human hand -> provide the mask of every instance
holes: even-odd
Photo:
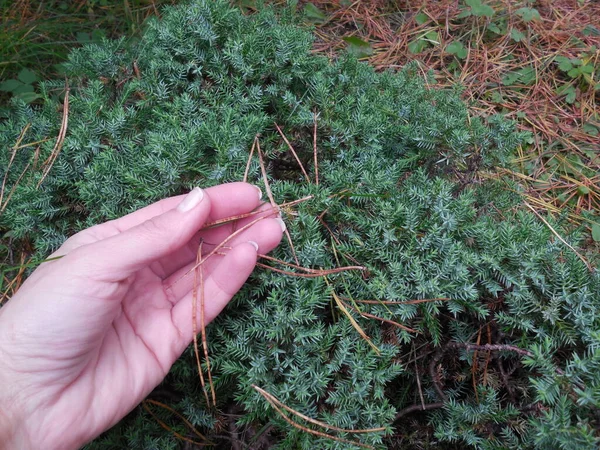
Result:
[[[77,448],[118,422],[160,383],[172,365],[193,339],[192,308],[193,274],[180,278],[193,267],[200,239],[204,255],[233,232],[232,224],[199,231],[204,223],[253,211],[261,201],[256,187],[245,183],[233,183],[202,190],[195,189],[186,196],[168,198],[119,219],[89,228],[68,239],[54,255],[65,255],[37,268],[8,303],[0,311],[0,448]],[[282,238],[282,221],[271,211],[269,217],[257,222],[227,243],[232,249],[224,256],[212,256],[203,265],[206,324],[214,319],[243,284],[255,266],[258,251],[265,253],[273,249]],[[236,229],[255,220],[257,215],[238,221]]]

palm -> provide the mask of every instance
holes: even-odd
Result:
[[[0,341],[6,344],[0,350],[8,368],[27,376],[15,378],[14,395],[26,402],[27,414],[45,417],[56,415],[61,419],[38,433],[53,436],[73,435],[73,445],[79,445],[115,423],[132,409],[161,381],[193,337],[192,301],[193,276],[189,272],[194,265],[199,242],[206,253],[232,233],[231,225],[198,232],[191,228],[187,230],[180,245],[174,245],[158,258],[151,258],[145,263],[138,263],[135,255],[124,252],[119,259],[98,262],[104,250],[111,256],[130,240],[119,240],[122,234],[139,225],[152,235],[153,225],[146,225],[148,219],[171,209],[182,199],[172,197],[118,220],[89,229],[69,239],[57,253],[66,257],[43,265],[34,272],[21,289],[0,312],[0,320],[13,325],[12,329],[0,326]],[[257,252],[246,241],[258,242],[263,253],[271,250],[281,239],[281,227],[273,219],[259,221],[227,244],[234,248],[225,256],[213,256],[202,265],[206,303],[204,312],[207,324],[217,315],[243,283],[254,265]],[[209,190],[212,205],[198,221],[205,222],[250,211],[258,205],[256,191],[247,184],[218,186]],[[26,317],[31,327],[16,326],[12,317]],[[227,202],[215,203],[213,198],[229,197]],[[122,268],[128,258],[136,263]],[[0,371],[0,383],[13,381],[3,379]],[[87,257],[92,248],[95,257]]]

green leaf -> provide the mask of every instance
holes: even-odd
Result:
[[[457,58],[462,59],[466,58],[468,53],[467,49],[464,46],[460,41],[453,41],[446,47],[446,51],[451,54],[455,55]]]
[[[420,38],[418,38],[408,43],[408,50],[413,54],[417,54],[424,50],[424,49],[428,47],[428,42]]]
[[[349,53],[354,55],[359,59],[367,57],[373,54],[373,49],[370,44],[355,36],[343,37],[343,40],[348,44],[347,49]]]
[[[499,25],[494,22],[492,22],[488,24],[488,30],[489,30],[498,35],[503,35],[505,34],[501,29]]]
[[[304,7],[304,15],[308,21],[314,24],[321,24],[325,22],[327,18],[326,14],[320,9],[312,3],[308,2]]]
[[[423,39],[435,45],[439,45],[440,41],[440,37],[438,32],[433,30],[428,32],[423,36]]]
[[[594,67],[590,65],[586,64],[579,67],[579,71],[583,74],[590,74],[594,72]]]
[[[10,79],[0,83],[0,91],[8,92],[12,92],[19,87],[23,85],[21,81],[13,79]]]
[[[590,123],[585,123],[582,128],[584,132],[591,136],[597,136],[599,133],[599,128],[596,126]]]
[[[600,29],[599,29],[592,25],[588,25],[584,28],[583,33],[583,35],[586,36],[600,36]]]
[[[533,8],[524,7],[515,11],[515,13],[521,17],[523,21],[528,22],[532,21],[533,20],[541,20],[541,17],[537,9]]]
[[[31,103],[41,97],[40,95],[35,93],[36,92],[25,92],[17,95],[15,95],[26,103]]]
[[[591,228],[591,232],[593,240],[596,242],[600,242],[600,225],[596,224],[593,224]]]
[[[470,9],[462,9],[458,15],[457,16],[458,19],[469,17],[473,14],[472,13]]]
[[[28,69],[25,69],[25,68],[20,71],[18,75],[18,79],[22,82],[26,84],[32,84],[38,81],[38,77],[36,73]]]
[[[428,22],[429,20],[429,18],[425,13],[421,12],[415,16],[415,21],[420,25],[422,25]]]
[[[576,67],[567,72],[568,76],[572,78],[577,78],[581,73],[580,69]]]
[[[590,193],[590,189],[586,186],[580,185],[577,190],[578,191],[578,195],[582,196],[587,195]]]
[[[481,0],[465,0],[465,2],[471,9],[472,14],[479,17],[483,16],[488,17],[492,17],[495,13],[494,9],[490,6],[482,3]]]
[[[25,93],[29,93],[34,92],[34,88],[32,85],[26,84],[21,84],[21,85],[17,87],[12,91],[14,95],[17,95]]]
[[[525,39],[526,35],[519,30],[515,28],[512,28],[510,32],[511,37],[514,41],[519,42],[520,42]]]
[[[563,56],[556,56],[554,61],[559,63],[559,70],[564,71],[562,72],[567,72],[573,68],[573,65],[570,59]]]

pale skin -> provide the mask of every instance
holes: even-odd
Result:
[[[193,339],[192,305],[193,275],[182,276],[194,266],[199,241],[206,253],[236,230],[255,220],[255,216],[216,228],[199,231],[205,223],[253,211],[260,205],[260,191],[254,186],[244,183],[232,183],[203,190],[195,189],[186,196],[168,198],[119,219],[89,228],[71,237],[53,256],[63,256],[37,268],[16,293],[0,310],[0,449],[77,449],[114,425],[144,399],[163,379],[173,364]],[[280,243],[284,226],[277,213],[263,212],[264,218],[227,242],[226,256],[215,255],[203,264],[206,323],[213,320],[245,282],[255,266],[258,253],[267,253]]]

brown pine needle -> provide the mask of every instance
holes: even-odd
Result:
[[[275,201],[269,184],[265,166],[259,141],[258,134],[255,138],[257,153],[259,157],[259,161],[267,195],[271,204],[274,209],[278,207]],[[291,250],[295,261],[299,266],[299,263],[292,240],[288,230],[286,229],[284,232],[288,241]]]
[[[176,411],[167,405],[161,402],[149,399],[145,399],[142,403],[143,408],[158,422],[160,426],[181,440],[200,446],[211,446],[216,445],[199,432],[196,429],[188,420]],[[158,418],[154,412],[149,408],[148,403],[165,409],[170,412],[181,420],[195,435],[204,440],[204,442],[195,441],[176,432],[170,427]]]
[[[208,407],[210,404],[207,392],[205,386],[205,382],[201,366],[198,346],[197,337],[197,310],[198,288],[198,281],[201,276],[202,278],[202,268],[198,265],[202,258],[201,254],[202,242],[201,242],[198,249],[196,260],[197,265],[195,269],[195,274],[192,293],[193,297],[192,304],[192,314],[193,342],[194,350],[197,366],[197,368],[200,379],[202,390],[204,394],[207,405]],[[200,291],[203,293],[203,284],[201,281],[200,286]],[[201,303],[201,310],[203,310],[203,306]]]
[[[416,330],[412,329],[397,322],[387,319],[368,313],[361,311],[357,308],[347,304],[343,302],[345,306],[350,308],[355,311],[362,316],[366,318],[369,318],[384,322],[399,328],[408,332],[413,333],[420,334],[420,332]]]
[[[318,160],[317,155],[317,114],[315,109],[314,114],[314,118],[313,141],[313,155],[314,159],[315,177],[315,183],[318,187],[319,183]]]
[[[292,153],[298,164],[307,182],[310,183],[310,179],[303,165],[293,147],[280,128],[277,123],[274,123],[276,128],[283,139]]]
[[[41,178],[36,187],[39,188],[50,171],[58,156],[62,148],[66,134],[68,125],[69,105],[69,94],[70,90],[67,84],[66,88],[64,101],[63,108],[63,116],[62,121],[57,140],[51,154],[46,162],[46,167],[45,167]]]
[[[354,299],[355,302],[369,304],[383,304],[387,305],[404,304],[417,304],[438,301],[447,301],[451,298],[433,298],[431,299],[420,299],[404,301],[395,301],[373,300],[360,300]],[[341,297],[345,300],[349,300],[346,297]]]
[[[589,262],[573,247],[562,238],[555,230],[550,224],[550,223],[543,218],[529,203],[525,202],[523,203],[543,222],[558,239],[576,254],[579,258],[586,266],[590,272],[593,272],[593,268]]]
[[[30,162],[27,163],[27,164],[13,186],[12,187],[4,203],[4,204],[1,205],[0,209],[0,213],[4,212],[18,185],[30,166]]]
[[[195,271],[195,269],[203,264],[207,260],[216,253],[222,248],[231,240],[258,222],[267,218],[266,216],[261,216],[244,226],[234,232],[225,238],[221,243],[214,247],[212,251],[200,261],[198,262],[191,268],[175,281],[165,288],[170,289],[174,285],[180,281],[191,273]]]
[[[331,293],[338,307],[346,316],[362,338],[369,344],[378,355],[382,354],[381,353],[377,346],[373,343],[369,337],[360,326],[352,316],[345,306],[343,301],[338,297],[335,291],[331,290]],[[327,278],[325,278],[326,283],[329,285]]]
[[[249,171],[252,159],[253,154],[255,149],[256,141],[256,139],[255,139],[252,145],[251,149],[247,163],[244,174],[243,178],[243,182],[247,182]]]
[[[17,150],[18,150],[21,143],[26,133],[30,127],[32,123],[28,123],[23,129],[20,134],[12,150],[13,150],[4,176],[0,192],[0,205],[2,205],[2,201],[4,196],[5,187],[10,168],[15,158]]]
[[[211,391],[211,395],[213,403],[213,406],[216,406],[216,397],[210,365],[206,335],[205,312],[205,304],[204,281],[203,272],[202,267],[199,267],[198,274],[199,272],[200,288],[200,322],[204,355],[207,367],[208,380]],[[200,262],[202,260],[201,255],[202,242],[200,244],[198,253]]]
[[[286,262],[274,257],[268,255],[258,254],[259,257],[293,268],[309,273],[324,275],[327,275],[344,271],[353,270],[357,270],[364,271],[366,267],[360,266],[350,266],[328,269],[314,269],[308,268],[298,265]]]
[[[211,222],[205,224],[202,229],[206,229],[216,227],[225,224],[229,223],[259,214],[271,212],[272,213],[278,213],[285,207],[291,207],[314,198],[313,194],[300,199],[284,203],[271,208],[271,210],[265,209],[263,210],[257,209],[251,212],[229,217],[221,219]]]
[[[311,418],[291,408],[283,403],[274,396],[266,391],[255,385],[251,386],[268,400],[270,400],[278,406],[295,415],[315,425],[332,430],[344,433],[357,434],[364,434],[368,433],[381,432],[387,429],[384,427],[380,427],[368,429],[359,429],[357,430],[340,428]]]

